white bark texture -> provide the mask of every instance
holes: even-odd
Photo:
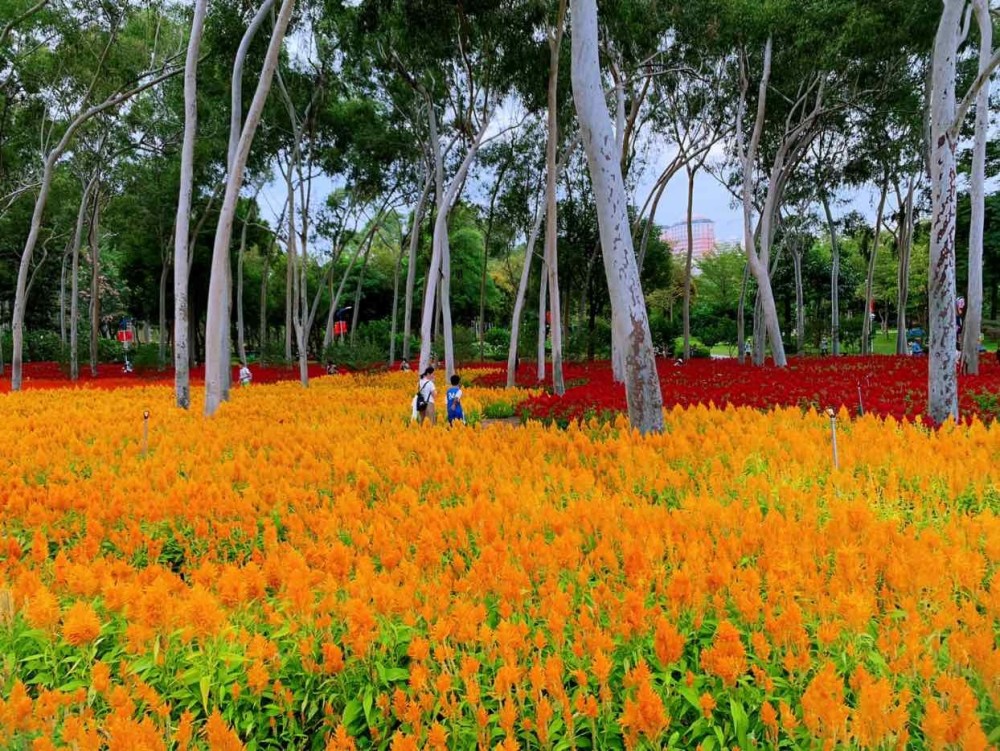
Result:
[[[68,271],[67,267],[72,251],[71,247],[62,255],[60,276],[59,305],[60,343],[65,348],[68,342],[66,299],[66,293],[67,277]]]
[[[409,247],[405,296],[402,354],[402,359],[408,361],[411,355],[410,350],[411,346],[413,301],[416,276],[417,254],[419,247],[420,231],[427,202],[434,185],[434,172],[429,169],[420,198],[415,207],[412,218],[409,239]]]
[[[898,250],[899,260],[897,272],[897,339],[896,354],[901,355],[909,354],[906,311],[908,303],[909,283],[909,271],[913,234],[913,200],[915,185],[915,180],[911,177],[905,199],[897,186],[896,188],[897,200],[902,208],[902,218],[898,228]]]
[[[79,269],[80,255],[83,239],[83,232],[89,198],[97,179],[96,174],[88,183],[84,190],[78,212],[73,242],[72,258],[69,325],[70,353],[70,377],[73,382],[79,379],[79,349],[78,345],[79,331]]]
[[[831,306],[831,352],[835,357],[840,355],[840,319],[839,296],[840,260],[839,240],[828,197],[824,195],[821,200],[827,222],[830,237],[832,258],[830,284]]]
[[[428,101],[429,119],[431,126],[431,146],[434,153],[436,182],[437,210],[434,227],[432,256],[426,279],[421,327],[421,346],[419,364],[419,372],[425,371],[430,362],[431,343],[435,300],[440,282],[440,295],[443,324],[446,374],[449,378],[455,371],[450,300],[450,253],[448,233],[448,220],[450,211],[465,180],[466,175],[478,152],[490,120],[485,118],[480,129],[465,155],[457,172],[445,191],[443,169],[443,156],[433,106]]]
[[[687,249],[685,261],[684,293],[683,308],[683,358],[686,362],[691,358],[690,343],[690,320],[693,252],[693,202],[696,172],[692,165],[687,168],[688,175],[687,218]]]
[[[802,249],[800,241],[796,241],[796,245],[793,249],[793,263],[795,283],[796,303],[796,341],[798,354],[802,356],[805,352],[805,311],[802,266]]]
[[[159,334],[158,349],[158,370],[163,371],[166,366],[167,330],[167,286],[171,269],[169,259],[165,256],[162,261],[159,287],[158,308],[158,330]],[[168,248],[164,247],[164,253]]]
[[[517,364],[521,322],[528,284],[530,279],[530,271],[534,255],[534,250],[541,227],[545,212],[545,202],[539,202],[534,221],[529,234],[525,251],[524,261],[514,306],[510,331],[511,336],[508,354],[507,369],[507,388],[512,388],[516,386],[516,368]]]
[[[229,353],[224,351],[223,325],[228,326],[227,281],[227,268],[229,264],[229,249],[236,207],[243,181],[243,174],[249,153],[273,79],[285,33],[294,5],[294,0],[284,0],[274,26],[258,84],[240,138],[236,154],[230,169],[213,248],[212,268],[209,289],[205,338],[206,346],[206,366],[205,414],[210,416],[216,412],[222,400],[224,386],[222,380],[221,367],[224,359],[228,362]]]
[[[243,35],[235,57],[231,80],[231,96],[230,129],[227,154],[227,172],[231,174],[242,128],[242,79],[246,58],[251,44],[273,6],[273,0],[265,0],[260,7]],[[226,291],[225,295],[228,309],[223,321],[224,329],[222,333],[224,353],[232,352],[231,331],[233,284],[231,263],[226,264]],[[232,375],[230,360],[228,355],[219,362],[223,401],[228,401]]]
[[[982,327],[983,287],[983,242],[985,218],[985,186],[986,152],[989,123],[989,105],[990,89],[988,71],[992,54],[992,21],[987,0],[974,0],[973,4],[980,33],[979,66],[980,75],[986,74],[986,78],[977,95],[975,107],[976,115],[972,169],[970,177],[970,194],[971,208],[968,263],[968,283],[963,334],[962,361],[964,370],[971,374],[979,374],[979,339]]]
[[[90,362],[91,376],[96,378],[98,374],[100,320],[101,311],[100,306],[100,247],[99,243],[100,223],[100,183],[98,180],[93,197],[93,206],[89,230],[91,269],[90,332]]]
[[[546,364],[546,313],[548,298],[549,275],[544,256],[540,276],[537,336],[537,352],[536,356],[537,372],[537,383],[545,382],[547,369]]]
[[[930,238],[929,300],[929,330],[928,414],[936,423],[958,418],[957,340],[955,258],[956,177],[956,135],[954,125],[956,117],[956,64],[960,39],[960,28],[965,0],[944,0],[942,16],[935,38],[932,69],[932,92],[930,106],[931,132],[931,176],[932,222]]]
[[[642,433],[663,432],[663,406],[644,297],[642,293],[627,212],[627,197],[613,130],[602,87],[599,63],[597,9],[596,0],[572,0],[572,87],[596,201],[602,249],[612,308],[620,313],[612,317],[626,346],[626,394],[630,423]]]
[[[550,32],[549,44],[550,52],[550,66],[548,82],[547,103],[548,138],[546,148],[546,229],[544,249],[548,283],[553,390],[556,395],[561,396],[565,393],[562,356],[562,338],[561,305],[558,266],[558,249],[557,238],[558,224],[557,183],[558,171],[556,166],[559,134],[558,115],[558,85],[560,50],[564,29],[564,21],[566,10],[566,0],[560,0],[555,28]],[[624,98],[620,103],[622,120],[624,117]],[[540,353],[544,359],[544,347]],[[624,127],[622,123],[621,128],[623,138]]]
[[[197,0],[187,52],[184,79],[185,122],[181,154],[180,185],[174,240],[174,298],[175,302],[174,323],[175,402],[177,406],[186,409],[190,407],[189,335],[189,234],[193,184],[194,151],[197,131],[197,68],[208,0]]]
[[[777,150],[768,183],[764,206],[761,211],[759,232],[755,233],[752,225],[754,186],[754,171],[766,116],[766,102],[771,69],[772,41],[769,37],[764,50],[763,70],[758,90],[757,110],[750,144],[746,144],[743,121],[746,104],[746,91],[742,94],[737,116],[736,134],[743,175],[742,197],[744,220],[744,241],[749,270],[757,284],[764,325],[775,365],[782,367],[787,365],[769,273],[769,258],[773,224],[780,202],[781,194],[787,175],[790,141],[784,140]],[[800,99],[800,106],[805,107],[804,99]],[[786,125],[786,140],[790,134]],[[757,247],[758,237],[760,245],[759,252]]]
[[[252,214],[252,210],[242,224],[240,244],[238,252],[237,269],[236,292],[237,326],[237,350],[239,359],[242,364],[247,363],[245,328],[243,304],[244,290],[244,262],[246,247],[248,225]]]
[[[872,247],[869,258],[866,277],[865,294],[865,307],[862,329],[861,354],[872,354],[871,341],[871,330],[872,318],[874,277],[877,261],[881,235],[881,231],[888,186],[888,179],[882,181],[876,217],[875,233]]]
[[[391,313],[390,338],[390,348],[388,362],[390,368],[394,365],[396,356],[396,340],[399,297],[399,290],[400,278],[404,246],[404,239],[400,230],[399,245],[394,271],[393,284],[393,293]]]

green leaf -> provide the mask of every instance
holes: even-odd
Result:
[[[701,707],[698,694],[694,689],[686,686],[678,686],[676,691],[701,715]]]
[[[715,725],[714,729],[716,737],[718,740],[720,749],[724,749],[726,746],[726,740],[725,735],[722,729],[719,725]]]
[[[364,711],[364,717],[369,725],[373,724],[372,721],[372,711],[374,695],[374,689],[369,685],[365,690],[362,700],[362,704]]]
[[[746,712],[739,701],[734,698],[730,698],[730,707],[737,739],[741,747],[745,749],[749,747],[747,736],[749,725],[749,719]]]
[[[200,692],[203,709],[207,715],[209,711],[208,704],[209,706],[210,680],[208,676],[203,676],[199,682]]]
[[[384,683],[390,683],[408,680],[409,676],[409,671],[405,668],[386,668],[382,665],[378,665],[378,671],[380,679]]]
[[[342,721],[344,725],[352,735],[364,729],[363,723],[365,718],[361,702],[354,700],[350,700],[345,707],[342,716]]]

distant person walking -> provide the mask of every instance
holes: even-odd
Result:
[[[246,387],[250,385],[252,381],[252,373],[247,364],[243,363],[239,371],[239,380],[241,387]]]
[[[448,423],[451,424],[455,422],[465,423],[465,418],[462,403],[462,390],[460,385],[461,379],[457,374],[452,376],[450,380],[451,386],[446,392],[447,414]]]

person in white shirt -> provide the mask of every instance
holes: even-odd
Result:
[[[414,401],[414,405],[418,421],[422,424],[425,420],[429,420],[432,425],[436,424],[436,420],[434,399],[436,392],[436,387],[433,380],[434,368],[429,366],[421,375],[418,386],[418,391]],[[419,409],[423,405],[425,409]]]
[[[247,364],[243,363],[241,366],[239,373],[239,380],[242,387],[249,386],[252,380],[252,374]]]

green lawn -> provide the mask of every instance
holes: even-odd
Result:
[[[889,329],[887,334],[880,330],[876,331],[873,341],[874,353],[878,355],[895,355],[896,329]],[[736,345],[717,344],[711,348],[712,357],[737,357]],[[985,345],[988,351],[996,351],[998,344],[994,342],[987,341]],[[807,354],[819,354],[818,349],[807,347]],[[842,354],[857,354],[852,347]]]

